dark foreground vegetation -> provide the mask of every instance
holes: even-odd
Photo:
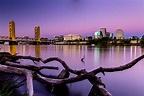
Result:
[[[114,39],[106,37],[96,39],[88,38],[88,40],[86,41],[88,45],[95,44],[97,46],[103,46],[101,47],[106,46],[118,46],[116,45],[121,46],[131,46],[135,45],[140,46],[144,46],[144,37],[143,35],[141,39],[136,38],[138,39],[125,38],[123,39],[118,39],[114,38]]]

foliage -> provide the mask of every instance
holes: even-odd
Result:
[[[108,46],[109,44],[110,38],[106,37],[102,37],[104,38],[98,39],[98,45],[101,46]]]
[[[3,78],[5,79],[1,81],[0,95],[1,96],[15,96],[15,94],[14,94],[16,89],[23,85],[23,81],[22,81],[18,83],[18,80],[20,79],[11,80],[13,79],[7,78]],[[28,96],[25,94],[21,95],[24,96]]]
[[[101,47],[102,45],[102,47],[110,45],[109,44],[109,42],[113,39],[106,37],[102,37],[104,38],[92,39],[88,39],[87,42],[88,45],[94,44],[100,46]]]
[[[131,39],[122,39],[121,41],[122,45],[129,45],[131,41]]]
[[[93,38],[94,37],[90,36],[86,38],[89,40],[92,40]]]
[[[141,44],[144,45],[144,37],[143,35],[140,41]]]
[[[96,39],[90,39],[88,40],[87,41],[88,46],[89,45],[93,44],[97,45],[98,44],[98,40]]]

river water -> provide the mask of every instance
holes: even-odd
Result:
[[[87,71],[91,71],[99,67],[114,67],[126,64],[127,63],[138,57],[144,53],[144,49],[139,46],[114,46],[105,48],[95,47],[97,46],[76,45],[24,45],[15,45],[11,46],[7,45],[0,45],[1,47],[0,51],[3,52],[3,51],[10,52],[13,54],[18,53],[18,55],[31,56],[40,57],[44,59],[51,57],[58,57],[66,62],[70,68],[75,69],[86,69]],[[144,60],[141,60],[133,67],[124,71],[118,72],[108,73],[104,73],[107,75],[103,76],[101,73],[96,75],[101,77],[103,82],[105,83],[106,87],[110,93],[114,96],[144,96],[144,63],[143,65]],[[46,90],[45,85],[40,83],[36,81],[34,81],[34,88],[35,96],[64,96],[66,93],[66,96],[88,96],[89,93],[92,87],[91,83],[87,80],[84,80],[79,82],[68,84],[63,88],[59,88],[61,89],[59,94],[63,94],[61,95],[55,95]],[[61,69],[59,70],[42,70],[42,73],[43,72],[50,75],[55,75],[59,74],[62,69],[62,68],[59,62],[54,61],[46,64],[49,65],[57,66]],[[33,62],[29,60],[21,60],[19,61],[23,64],[33,64]],[[24,86],[18,90],[24,92],[25,86]],[[84,63],[80,60],[85,56]],[[41,65],[42,63],[41,62],[37,62],[37,64]],[[60,93],[63,92],[65,93]]]

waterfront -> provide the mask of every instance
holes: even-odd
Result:
[[[0,51],[7,51],[12,53],[10,54],[20,53],[17,55],[23,55],[40,57],[44,59],[51,57],[58,57],[65,61],[72,69],[80,69],[84,68],[88,71],[90,71],[99,67],[110,67],[119,66],[125,64],[129,62],[135,58],[143,54],[144,53],[144,49],[139,46],[117,46],[113,47],[101,48],[95,46],[77,45],[26,45],[10,45],[12,46],[6,45],[1,45],[1,47]],[[139,61],[135,66],[130,69],[120,72],[108,73],[104,76],[101,74],[97,74],[102,77],[102,81],[106,84],[106,88],[114,95],[112,96],[143,96],[144,94],[143,90],[144,88],[144,81],[143,83],[144,77],[143,71],[144,69],[143,60]],[[87,79],[83,81],[67,85],[68,89],[67,91],[68,91],[69,96],[87,96],[92,86]],[[48,96],[45,94],[50,94],[50,96],[54,96],[53,95],[46,91],[43,84],[41,84],[35,81],[34,83],[34,87],[35,95],[38,96]],[[61,71],[51,71],[43,70],[43,72],[48,73],[52,74],[50,75],[55,75],[59,73]],[[50,62],[48,64],[60,67],[60,69],[62,68],[60,64],[56,62]],[[22,63],[27,64],[32,64],[32,61],[29,61],[21,60]],[[81,62],[81,58],[85,55],[85,57],[84,62]],[[39,63],[37,64],[41,64],[43,63]],[[23,89],[22,87],[21,90]]]

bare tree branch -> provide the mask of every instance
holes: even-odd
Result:
[[[3,72],[11,74],[21,75],[26,76],[27,80],[27,87],[29,96],[33,96],[34,93],[33,88],[32,80],[34,79],[46,84],[51,84],[53,87],[52,89],[54,90],[54,85],[65,84],[72,83],[84,80],[86,79],[90,81],[90,82],[98,92],[100,96],[113,96],[106,90],[105,85],[101,80],[100,78],[96,76],[96,74],[101,73],[105,74],[105,72],[111,72],[122,71],[130,68],[136,64],[137,63],[144,58],[144,55],[141,56],[126,64],[121,66],[109,68],[103,68],[101,67],[96,69],[89,72],[88,72],[84,69],[79,70],[75,70],[69,67],[64,61],[57,57],[52,57],[44,60],[41,58],[37,58],[30,56],[21,56],[11,55],[10,53],[6,52],[0,52],[0,72]],[[16,60],[20,60],[18,59],[24,59],[40,62],[40,61],[44,63],[44,64],[48,63],[52,61],[56,61],[60,63],[58,64],[61,64],[65,70],[76,75],[76,76],[71,77],[67,78],[56,78],[58,79],[50,78],[45,74],[41,73],[40,70],[45,69],[53,69],[58,70],[58,67],[50,66],[46,66],[31,65],[27,65],[16,63],[15,62]]]
[[[98,73],[103,72],[101,73],[107,72],[111,72],[122,71],[128,69],[132,67],[136,64],[141,60],[144,58],[144,55],[142,55],[132,61],[128,63],[121,66],[109,68],[103,68],[101,67],[96,69],[91,72],[92,73],[96,75]]]
[[[26,64],[28,65],[14,63],[13,62],[5,61],[7,62],[3,63],[3,65],[12,66],[13,67],[24,68],[35,71],[39,71],[43,69],[51,69],[58,70],[59,68],[58,67],[50,66],[40,66],[34,65],[30,65]]]

